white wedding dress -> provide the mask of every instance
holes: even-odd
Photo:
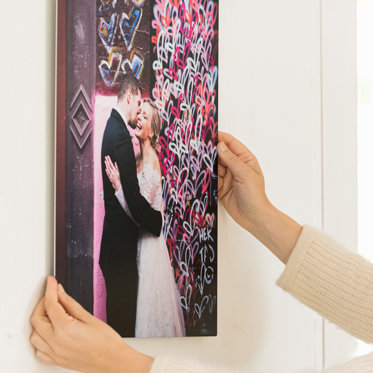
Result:
[[[145,337],[149,338],[160,337],[181,337],[185,336],[185,332],[184,319],[178,290],[176,286],[173,269],[171,265],[165,238],[162,233],[159,238],[146,231],[140,226],[139,231],[137,260],[139,280],[138,289],[137,307],[135,337]],[[159,172],[148,165],[144,165],[143,170],[137,175],[141,194],[145,197],[153,209],[161,211],[162,207],[162,186]],[[134,221],[126,203],[122,188],[116,194],[118,200],[128,215]]]

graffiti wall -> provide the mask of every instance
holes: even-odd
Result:
[[[157,0],[153,7],[152,34],[152,68],[154,76],[152,95],[160,111],[163,122],[163,129],[160,139],[161,148],[160,159],[162,167],[164,191],[163,195],[167,208],[167,216],[164,233],[167,238],[168,245],[175,270],[177,282],[182,294],[182,302],[186,318],[186,324],[191,334],[198,334],[202,329],[212,330],[216,329],[217,237],[216,231],[217,221],[216,167],[217,163],[217,152],[216,148],[218,119],[217,114],[218,42],[218,3],[214,1]]]
[[[159,157],[162,173],[163,197],[166,207],[163,233],[167,241],[170,259],[174,269],[176,281],[181,297],[187,335],[216,335],[217,321],[217,152],[218,114],[217,110],[218,94],[217,90],[218,74],[218,1],[208,0],[98,0],[96,4],[97,24],[97,41],[94,149],[95,171],[95,198],[94,248],[95,258],[94,281],[94,314],[105,320],[105,286],[98,264],[98,259],[104,212],[100,163],[100,144],[104,128],[112,107],[116,105],[116,96],[121,76],[131,73],[138,77],[144,89],[143,96],[154,100],[162,118],[162,127],[159,143]],[[138,146],[134,138],[135,152]]]
[[[98,67],[97,86],[97,92],[101,94],[111,95],[116,93],[118,85],[122,76],[127,73],[133,73],[142,83],[145,92],[149,92],[149,80],[151,64],[150,61],[150,18],[151,6],[150,1],[140,0],[97,0],[97,21],[98,25],[97,44],[97,63]]]

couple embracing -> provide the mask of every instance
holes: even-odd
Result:
[[[160,116],[153,102],[148,99],[141,100],[142,89],[139,81],[131,75],[125,75],[119,88],[117,105],[112,111],[104,132],[101,154],[101,162],[104,192],[105,212],[100,257],[100,266],[105,280],[107,295],[107,322],[123,337],[178,337],[185,336],[184,318],[165,239],[162,234],[163,220],[163,209],[161,171],[157,153],[157,147],[161,124]],[[140,154],[136,159],[129,128],[133,129],[140,144]]]

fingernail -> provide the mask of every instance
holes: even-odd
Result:
[[[227,147],[224,142],[221,142],[217,145],[219,146],[221,151],[224,152],[226,152],[228,148]]]
[[[59,292],[62,294],[66,293],[65,292],[63,287],[62,284],[59,284],[58,287]]]

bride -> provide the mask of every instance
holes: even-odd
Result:
[[[138,272],[139,276],[135,333],[135,337],[181,337],[185,335],[184,319],[179,294],[175,282],[173,269],[170,262],[166,241],[163,235],[156,237],[139,226],[139,232],[137,258]],[[160,165],[156,151],[161,124],[160,116],[153,102],[146,98],[141,105],[140,112],[137,118],[137,125],[135,134],[140,143],[140,154],[137,160],[137,175],[141,194],[146,198],[152,208],[163,212],[161,173]],[[115,195],[128,216],[136,223],[129,210],[122,189],[118,167],[112,163],[110,157],[106,157],[105,163],[106,167],[106,172],[116,191]]]

